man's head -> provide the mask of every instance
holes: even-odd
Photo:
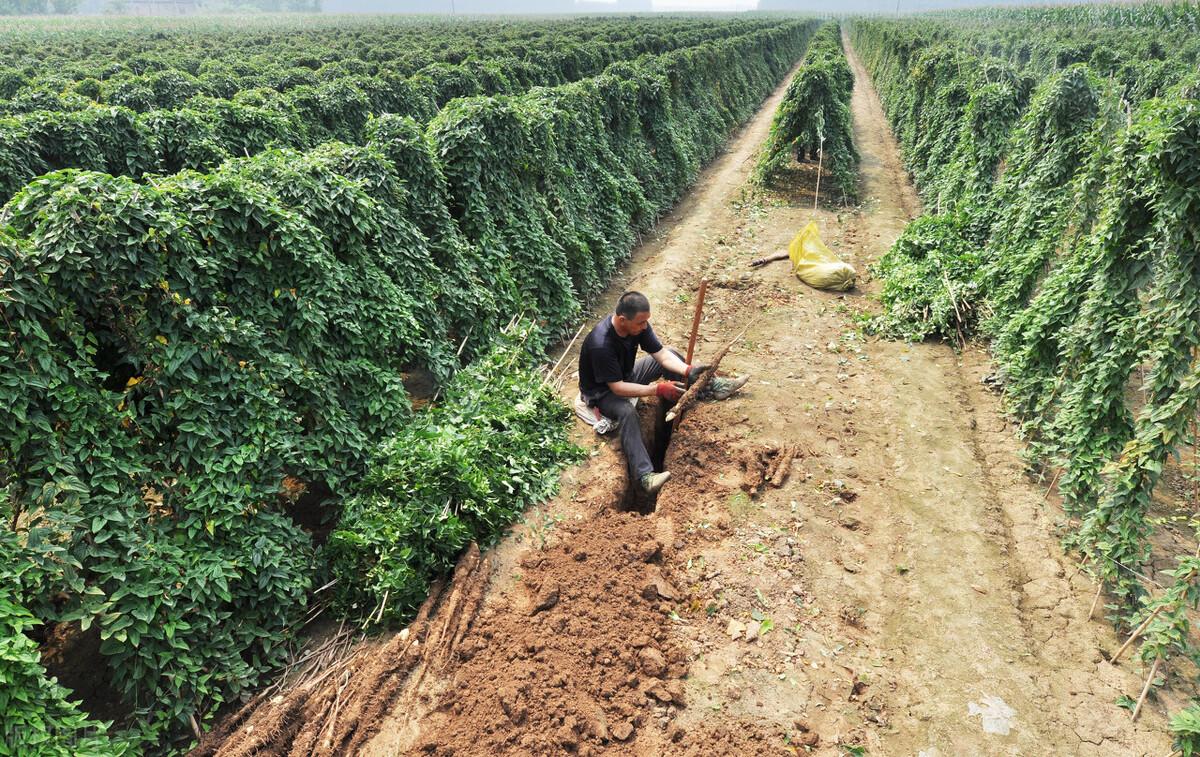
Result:
[[[650,306],[648,299],[642,293],[635,291],[628,291],[621,295],[617,303],[613,320],[617,332],[622,336],[636,336],[640,334],[649,326]]]

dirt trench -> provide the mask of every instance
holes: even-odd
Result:
[[[339,680],[364,694],[350,721],[336,714],[342,696],[331,691],[291,707],[292,720],[268,717],[287,700],[260,707],[231,725],[229,734],[274,724],[327,734],[316,753],[471,755],[765,755],[1166,755],[1171,751],[1162,707],[1152,698],[1136,725],[1116,699],[1138,694],[1145,673],[1133,663],[1105,663],[1118,641],[1105,621],[1087,617],[1095,589],[1067,563],[1053,533],[1060,511],[1026,475],[998,399],[980,380],[990,372],[987,355],[971,347],[959,355],[945,345],[884,343],[863,334],[861,317],[876,310],[869,268],[920,209],[870,83],[852,54],[856,83],[852,107],[862,163],[862,206],[844,209],[826,199],[813,211],[814,167],[794,167],[784,192],[755,192],[746,182],[784,87],[774,94],[646,244],[601,301],[607,307],[623,289],[639,289],[651,298],[655,328],[668,344],[685,345],[697,283],[711,280],[697,355],[711,354],[749,323],[749,330],[722,363],[726,372],[753,374],[737,398],[698,406],[675,432],[663,463],[674,476],[645,514],[627,509],[625,469],[615,442],[577,426],[575,439],[592,452],[589,461],[565,474],[560,496],[530,513],[509,538],[468,566],[442,595],[453,624],[440,619],[436,605],[405,634],[367,646]],[[808,220],[817,220],[826,243],[860,271],[860,289],[842,296],[808,289],[781,262],[750,270],[749,261],[781,249]],[[303,753],[266,740],[255,750],[213,748],[219,754]]]

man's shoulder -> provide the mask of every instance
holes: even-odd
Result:
[[[612,331],[610,319],[607,316],[598,322],[588,334],[584,341],[584,347],[595,348],[601,348],[607,342]]]

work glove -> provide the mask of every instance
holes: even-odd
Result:
[[[707,364],[699,363],[697,364],[688,366],[686,373],[686,386],[690,388],[702,374],[702,373],[711,367]]]
[[[675,402],[679,400],[684,393],[684,387],[678,382],[663,381],[656,384],[655,391],[656,396],[668,402]]]

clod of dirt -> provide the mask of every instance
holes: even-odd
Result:
[[[861,526],[861,521],[855,518],[848,516],[844,516],[838,520],[840,526],[849,530],[854,531],[858,530]]]
[[[662,683],[656,683],[646,690],[646,694],[656,700],[664,704],[669,704],[673,703],[681,707],[684,706],[686,701],[682,682],[675,680]]]
[[[648,540],[639,545],[638,550],[639,559],[643,562],[648,563],[661,559],[663,546],[658,540]]]
[[[578,736],[573,729],[566,725],[564,725],[558,729],[556,736],[558,743],[565,749],[569,751],[574,751],[578,746]]]
[[[500,690],[498,698],[502,709],[512,722],[519,725],[525,720],[528,713],[528,709],[524,704],[519,701],[519,693],[514,687],[506,687]]]
[[[632,736],[634,729],[632,722],[628,721],[624,721],[614,726],[611,732],[613,737],[618,741],[626,741]]]
[[[597,705],[593,705],[593,711],[588,718],[585,728],[586,734],[591,738],[597,741],[604,742],[610,740],[610,731],[607,718],[601,708]]]
[[[800,734],[797,738],[795,742],[801,746],[814,747],[820,744],[820,736],[815,732],[810,731]]]
[[[670,680],[665,684],[665,688],[671,696],[672,700],[677,706],[682,707],[686,706],[686,698],[683,683],[678,680]]]
[[[746,625],[740,621],[734,620],[730,620],[725,631],[730,638],[736,640],[742,637],[746,630]]]
[[[559,602],[560,596],[560,588],[556,585],[552,585],[543,589],[530,613],[532,615],[551,609]]]
[[[667,666],[666,659],[662,653],[656,648],[647,646],[641,649],[638,654],[638,659],[639,665],[643,673],[650,676],[657,677],[661,677],[666,670]]]
[[[666,580],[660,577],[650,577],[643,586],[640,593],[642,597],[648,601],[654,601],[658,599],[662,599],[672,601],[678,598],[678,593]]]

